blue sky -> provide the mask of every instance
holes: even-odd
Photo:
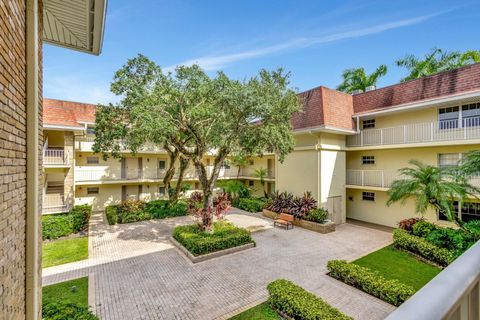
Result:
[[[217,0],[143,0],[139,1],[109,0],[103,52],[97,57],[44,44],[44,97],[94,103],[114,102],[119,99],[109,92],[109,88],[113,73],[129,59],[140,52],[158,63],[164,69],[171,70],[176,65],[198,63],[212,75],[219,70],[224,70],[230,77],[241,79],[255,75],[260,68],[274,69],[280,67],[292,72],[291,85],[301,91],[321,85],[334,88],[341,82],[341,74],[344,69],[361,66],[371,73],[379,64],[386,64],[389,69],[388,74],[378,82],[380,87],[398,82],[406,72],[395,66],[394,61],[408,53],[422,55],[434,47],[450,50],[480,49],[480,1],[406,0],[367,0],[359,1],[245,0],[239,1]]]

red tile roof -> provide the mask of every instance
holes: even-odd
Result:
[[[480,63],[464,67],[401,83],[371,91],[359,94],[353,95],[353,104],[355,113],[375,111],[394,107],[398,105],[423,101],[472,91],[480,89]]]
[[[83,123],[95,123],[95,115],[96,105],[90,104],[44,98],[43,102],[43,119],[44,125],[56,125],[60,126],[83,127]]]
[[[324,87],[315,88],[299,94],[303,104],[303,110],[293,115],[292,124],[295,130],[321,126],[352,130],[354,126],[352,118],[355,114],[383,110],[410,103],[415,103],[480,90],[480,63],[405,82],[359,94],[349,95]]]

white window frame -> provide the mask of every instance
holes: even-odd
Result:
[[[362,193],[362,200],[364,201],[368,201],[375,202],[376,196],[374,192],[364,191]]]
[[[87,191],[86,189],[87,195],[98,195],[99,193],[99,187],[87,187]]]
[[[89,164],[99,164],[100,162],[100,160],[98,156],[87,156],[86,159],[86,163]],[[95,161],[91,162],[92,159],[95,159]]]

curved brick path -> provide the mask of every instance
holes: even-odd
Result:
[[[103,319],[224,319],[263,301],[267,298],[266,284],[278,278],[287,278],[316,294],[341,310],[357,319],[383,319],[394,307],[326,276],[326,262],[332,259],[342,259],[353,260],[391,242],[391,233],[349,224],[338,226],[335,233],[324,235],[298,228],[288,231],[271,228],[269,220],[247,214],[235,209],[230,219],[237,224],[266,228],[262,231],[252,234],[257,244],[256,248],[193,265],[188,261],[167,241],[173,226],[190,222],[190,218],[184,217],[114,226],[108,226],[103,223],[101,214],[93,215],[90,236],[90,256],[89,260],[43,269],[43,284],[47,285],[91,274],[94,281],[95,311]]]

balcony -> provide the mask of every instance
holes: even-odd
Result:
[[[408,124],[401,126],[363,130],[358,134],[347,136],[347,147],[361,147],[410,144],[435,143],[454,141],[464,141],[480,139],[480,117],[473,117],[460,120],[448,120],[435,122]]]
[[[66,152],[62,149],[48,149],[48,148],[44,150],[43,159],[43,163],[45,166],[52,167],[66,167],[70,166],[70,161],[68,152]]]
[[[91,136],[87,136],[85,137],[77,137],[75,141],[75,149],[79,151],[88,152],[92,152],[92,149],[94,142],[95,137]],[[152,143],[147,143],[137,152],[146,153],[165,153],[164,149]],[[130,152],[128,149],[124,148],[123,149],[124,152]]]
[[[386,189],[390,188],[392,182],[396,180],[401,179],[401,175],[395,170],[354,170],[348,169],[346,173],[346,183],[348,186],[369,187],[379,188]],[[474,176],[470,181],[471,184],[476,187],[480,187],[480,176]]]
[[[71,205],[67,200],[66,202],[63,194],[45,194],[44,196],[43,194],[42,205],[42,214],[51,214],[58,213],[67,212],[71,209]]]
[[[472,320],[480,320],[480,242],[477,242],[450,265],[427,284],[386,318],[386,320],[421,319]]]

